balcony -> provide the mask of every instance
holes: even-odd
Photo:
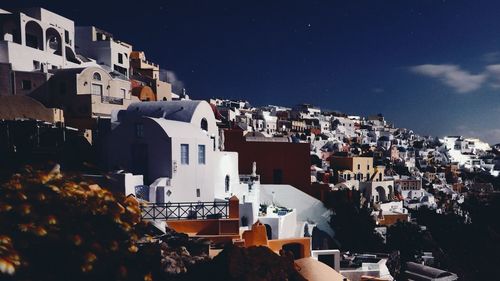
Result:
[[[213,202],[190,202],[168,203],[141,203],[140,207],[141,209],[141,217],[145,220],[168,220],[197,219],[214,219],[229,218],[229,201],[215,201]]]

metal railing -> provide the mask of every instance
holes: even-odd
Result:
[[[215,201],[213,202],[190,202],[168,203],[140,203],[141,217],[144,220],[171,220],[194,219],[208,219],[229,218],[229,201]]]
[[[252,180],[255,181],[260,181],[260,175],[255,176],[257,177],[253,177],[250,175],[244,175],[240,174],[239,177],[240,183],[248,183],[252,181]]]

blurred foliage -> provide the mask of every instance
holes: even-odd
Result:
[[[144,266],[137,266],[140,262],[137,240],[145,235],[146,224],[141,222],[139,205],[135,198],[126,198],[112,193],[98,186],[87,183],[79,176],[62,174],[57,166],[50,171],[40,171],[27,166],[22,173],[15,174],[6,182],[1,185],[0,194],[0,279],[6,280],[152,280],[152,273]]]

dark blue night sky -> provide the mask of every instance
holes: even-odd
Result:
[[[117,39],[131,43],[136,50],[145,50],[147,58],[175,72],[193,99],[218,97],[248,100],[255,105],[275,104],[288,105],[305,102],[351,114],[365,115],[382,113],[397,126],[411,128],[422,134],[442,135],[449,134],[461,134],[480,137],[492,143],[500,143],[500,1],[425,0],[361,1],[191,1],[187,0],[169,1],[63,1],[4,1],[0,6],[6,9],[31,6],[41,6],[74,20],[77,25],[94,25],[114,34]]]

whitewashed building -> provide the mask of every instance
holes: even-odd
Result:
[[[86,27],[77,26],[75,35],[76,45],[79,53],[96,60],[98,64],[107,66],[128,78],[129,76],[130,62],[129,57],[132,50],[132,45],[121,41],[114,38],[112,34],[92,26],[84,26]]]

